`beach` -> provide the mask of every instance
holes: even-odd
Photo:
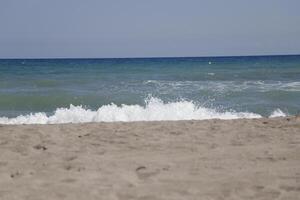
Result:
[[[0,200],[22,199],[39,200],[58,199],[77,200],[85,199],[94,200],[137,199],[145,200],[164,199],[211,199],[215,200],[228,199],[260,199],[267,200],[282,199],[299,200],[300,193],[300,117],[281,117],[269,119],[267,118],[255,119],[181,121],[93,123],[40,125],[0,125]]]
[[[21,1],[1,0],[0,8],[0,200],[300,200],[300,1],[247,1],[144,1],[39,1],[35,0]]]

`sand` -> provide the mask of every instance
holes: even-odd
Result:
[[[129,199],[153,200],[162,199],[172,200],[225,199],[235,200],[248,199],[263,200],[286,199],[300,200],[300,117],[290,117],[292,118],[221,120],[158,122],[108,123],[71,124],[57,125],[30,125],[10,126],[0,125],[0,199],[44,200],[48,199],[87,200],[102,199],[106,200]]]

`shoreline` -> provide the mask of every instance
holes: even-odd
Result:
[[[111,122],[64,124],[6,125],[0,124],[0,199],[79,199],[218,199],[297,199],[300,195],[300,116],[289,117],[222,120],[218,119],[200,120],[129,122]]]
[[[0,123],[0,127],[9,126],[30,126],[59,125],[80,125],[107,124],[120,124],[149,123],[164,123],[183,122],[199,122],[208,121],[206,122],[213,121],[229,121],[248,120],[265,120],[280,119],[285,120],[296,119],[300,119],[300,115],[290,115],[288,116],[264,117],[244,118],[223,119],[218,118],[206,119],[200,119],[180,120],[160,120],[140,121],[114,121],[110,122],[110,121],[90,122],[80,122],[54,123],[47,123],[43,124],[39,123],[34,124],[36,123],[10,124]]]

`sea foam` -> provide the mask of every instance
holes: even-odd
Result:
[[[227,119],[250,118],[261,118],[262,116],[258,114],[246,112],[233,112],[235,111],[220,112],[214,109],[198,106],[194,103],[189,101],[182,101],[165,103],[161,100],[156,98],[151,98],[147,101],[145,106],[135,105],[124,105],[118,106],[114,104],[105,105],[94,111],[83,107],[70,105],[70,108],[57,108],[53,115],[47,116],[47,113],[36,113],[28,115],[22,115],[15,118],[0,117],[0,124],[50,124],[73,123],[100,122],[119,122],[146,121],[163,121],[167,120],[171,121],[178,120],[194,120],[217,119]],[[272,117],[284,116],[282,111],[278,110],[272,114]]]
[[[275,109],[277,110],[274,110],[270,116],[271,118],[278,117],[285,117],[288,115],[286,114],[282,111],[279,109]]]

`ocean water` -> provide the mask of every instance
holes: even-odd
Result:
[[[224,119],[270,117],[300,114],[300,56],[251,56],[249,57],[210,57],[188,58],[139,58],[105,59],[0,59],[0,124],[61,123],[69,123],[101,121],[140,121],[206,119],[217,118]]]

